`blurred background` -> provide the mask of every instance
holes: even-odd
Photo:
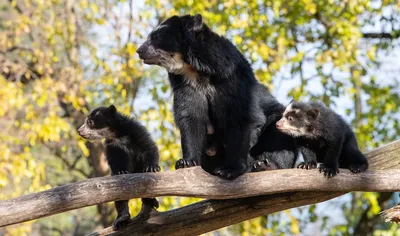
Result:
[[[345,0],[251,1],[232,0],[226,1],[162,0],[0,0],[0,201],[89,178],[108,175],[109,170],[104,158],[102,143],[88,142],[78,137],[76,130],[90,110],[101,105],[115,104],[120,111],[135,117],[148,127],[160,150],[162,170],[172,169],[176,160],[181,157],[179,132],[174,126],[171,110],[172,98],[166,71],[155,66],[145,66],[139,61],[135,51],[151,30],[163,20],[175,14],[202,14],[206,22],[212,29],[233,41],[251,63],[258,79],[269,88],[279,101],[285,104],[292,98],[303,100],[320,99],[344,117],[353,126],[362,150],[367,151],[400,138],[400,2],[393,0]],[[382,222],[377,215],[383,209],[394,205],[400,201],[397,193],[352,193],[321,204],[302,207],[254,219],[213,232],[208,235],[400,235],[400,231],[396,225]],[[113,204],[109,203],[76,210],[26,223],[0,229],[0,235],[81,235],[111,225],[116,216]],[[167,210],[198,201],[192,198],[162,197],[160,210]],[[140,201],[130,200],[131,215],[136,215],[140,207]]]

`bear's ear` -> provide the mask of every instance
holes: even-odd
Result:
[[[289,104],[291,104],[295,102],[298,102],[294,99],[292,99]]]
[[[110,105],[107,109],[108,109],[110,116],[113,117],[116,115],[117,111],[115,106],[114,105]]]
[[[311,110],[307,111],[307,115],[310,119],[315,120],[318,116],[320,111],[318,110],[320,109],[312,108],[314,109],[309,109]]]
[[[179,25],[180,23],[180,17],[176,15],[173,16],[164,21],[163,24],[164,22],[166,23],[167,21],[171,22],[171,24],[175,25]]]
[[[203,25],[203,19],[201,14],[196,14],[193,18],[193,26],[192,30],[195,31],[200,31],[202,29]]]

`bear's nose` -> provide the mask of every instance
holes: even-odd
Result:
[[[84,128],[83,125],[79,128],[78,129],[77,131],[80,136]]]
[[[280,119],[276,124],[276,128],[279,128],[277,129],[282,128],[282,124],[283,126],[282,122],[283,123]]]
[[[136,53],[140,56],[138,57],[142,57],[145,50],[145,49],[144,45],[142,45],[137,49]]]

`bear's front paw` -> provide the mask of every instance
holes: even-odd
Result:
[[[155,164],[152,164],[148,165],[143,168],[143,172],[159,172],[161,169],[159,165]]]
[[[352,173],[359,173],[364,171],[368,169],[368,164],[364,164],[366,163],[362,164],[353,164],[349,165],[349,168]]]
[[[340,172],[338,168],[336,167],[329,167],[323,164],[322,163],[319,169],[320,173],[323,172],[325,177],[328,178],[332,178],[338,174]]]
[[[298,168],[305,169],[309,170],[317,168],[317,163],[315,162],[302,162],[296,167]]]
[[[267,170],[270,165],[269,161],[267,160],[269,159],[263,159],[265,160],[258,161],[253,164],[252,168],[252,172],[256,172],[263,171]]]
[[[128,224],[130,219],[130,215],[129,214],[125,214],[121,216],[120,216],[114,221],[113,225],[114,229],[118,230],[119,229],[120,229]]]
[[[198,161],[192,160],[179,159],[176,163],[175,166],[176,169],[186,168],[193,167],[198,165],[197,162]]]
[[[224,168],[215,169],[214,174],[224,179],[231,180],[233,180],[242,175],[246,172],[246,168],[228,168],[224,167]]]

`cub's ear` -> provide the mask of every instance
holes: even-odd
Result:
[[[294,99],[292,99],[289,104],[291,104],[295,102],[298,102]]]
[[[311,110],[307,111],[307,115],[310,119],[315,120],[318,116],[320,111],[318,110],[320,109],[312,108],[314,109],[309,109]]]
[[[202,29],[203,25],[203,19],[201,14],[196,14],[193,18],[193,26],[192,30],[195,31],[200,31]]]
[[[107,108],[111,116],[115,116],[115,115],[117,112],[117,110],[115,106],[113,105],[111,105]]]

